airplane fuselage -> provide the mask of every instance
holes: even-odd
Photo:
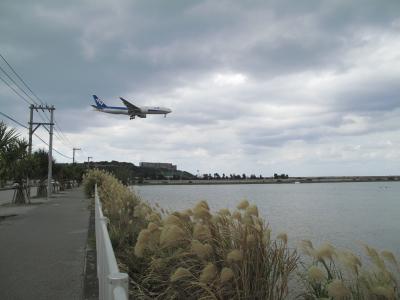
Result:
[[[171,112],[171,110],[167,108],[163,107],[155,107],[143,106],[139,108],[141,112],[137,115],[144,114],[142,115],[151,114],[158,114],[165,115]],[[97,111],[112,114],[117,114],[130,115],[128,108],[124,107],[112,107],[108,106],[103,108],[104,107],[97,107],[93,105],[93,106]]]
[[[96,104],[91,106],[96,110],[100,112],[112,114],[120,114],[129,115],[131,120],[137,116],[141,118],[146,118],[147,114],[153,114],[164,115],[165,118],[168,113],[171,113],[171,109],[163,107],[156,107],[144,106],[140,107],[135,105],[121,97],[120,98],[124,105],[124,107],[108,106],[101,100],[95,95],[93,95],[94,100]]]

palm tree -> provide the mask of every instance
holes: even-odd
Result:
[[[8,165],[7,155],[12,144],[13,146],[18,139],[18,134],[14,128],[9,129],[5,123],[1,121],[0,124],[0,185],[3,185],[2,182],[9,178]]]
[[[27,150],[28,144],[26,140],[19,138],[19,135],[14,128],[8,128],[6,124],[0,121],[0,179],[4,180],[11,179],[17,184],[13,201],[18,204],[22,204],[26,203],[26,199],[25,195],[27,195],[26,186],[24,186],[24,180],[29,174],[31,170],[31,160],[29,159]]]
[[[24,183],[24,179],[28,178],[29,173],[31,173],[32,167],[31,159],[29,159],[27,150],[28,144],[26,140],[22,139],[18,139],[17,141],[9,146],[6,156],[6,160],[8,167],[10,176],[14,181],[17,185],[16,188],[16,192],[13,201],[17,204],[22,204],[26,203],[26,196],[28,197],[27,187]]]
[[[17,141],[19,135],[18,134],[14,128],[8,129],[7,125],[3,122],[1,120],[0,125],[0,153],[4,151],[5,147],[7,147],[7,145],[11,144]]]

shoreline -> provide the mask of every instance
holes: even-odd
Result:
[[[340,183],[363,182],[395,182],[400,181],[400,176],[396,175],[397,176],[359,176],[315,177],[292,177],[285,179],[263,178],[265,179],[217,179],[203,180],[199,179],[191,180],[146,180],[142,183],[133,183],[133,185],[210,185],[233,184],[293,184],[316,183]]]

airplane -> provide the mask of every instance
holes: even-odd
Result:
[[[97,105],[90,105],[100,112],[114,114],[122,114],[129,115],[131,120],[137,116],[141,118],[146,118],[147,114],[163,114],[165,118],[167,114],[172,112],[172,110],[168,108],[162,107],[152,107],[144,106],[140,107],[133,104],[121,97],[120,99],[126,107],[116,107],[108,106],[100,99],[96,95],[92,95],[96,104]]]

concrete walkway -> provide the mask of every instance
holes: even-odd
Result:
[[[81,189],[73,189],[61,194],[57,194],[48,202],[43,199],[44,203],[25,207],[0,207],[0,215],[10,215],[10,211],[18,216],[9,217],[4,219],[0,218],[0,299],[18,300],[23,299],[81,299],[84,270],[85,251],[89,221],[89,201],[85,198]]]

